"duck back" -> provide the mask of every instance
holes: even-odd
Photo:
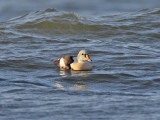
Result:
[[[70,69],[70,67],[71,69],[70,64],[74,62],[73,57],[73,56],[72,56],[67,55],[63,56],[57,60],[54,61],[54,64],[60,68],[65,69]]]

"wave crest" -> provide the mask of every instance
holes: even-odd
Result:
[[[36,33],[37,35],[37,29],[40,34],[46,33],[50,33],[50,35],[61,33],[87,34],[90,33],[94,35],[96,34],[104,37],[105,36],[110,36],[120,34],[120,35],[124,34],[128,34],[131,35],[140,33],[144,34],[148,33],[153,32],[152,30],[147,28],[160,29],[155,27],[160,25],[158,17],[159,18],[160,9],[146,9],[139,11],[135,12],[125,13],[114,14],[106,16],[88,16],[86,17],[77,15],[76,13],[65,12],[59,11],[55,9],[45,9],[47,10],[43,10],[30,13],[10,20],[5,22],[5,25],[4,25],[0,27],[2,30],[3,26],[6,30],[7,26],[9,29],[12,28],[17,31],[23,32],[23,33],[27,31],[27,32]]]

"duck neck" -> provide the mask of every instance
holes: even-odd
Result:
[[[77,57],[78,64],[79,63],[84,63],[84,59],[83,61],[80,57]]]
[[[78,60],[78,63],[84,63],[84,61],[82,60]]]

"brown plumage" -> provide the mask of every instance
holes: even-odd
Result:
[[[66,55],[59,58],[59,59],[54,61],[54,64],[60,68],[67,69],[71,69],[71,68],[70,64],[74,62],[73,57],[73,56]]]

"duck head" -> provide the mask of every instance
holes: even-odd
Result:
[[[91,61],[92,61],[89,56],[86,52],[85,50],[81,50],[78,54],[77,58],[78,62]]]

